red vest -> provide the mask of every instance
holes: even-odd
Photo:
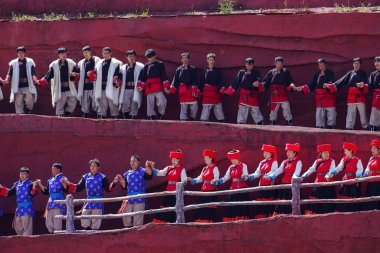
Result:
[[[380,156],[376,156],[378,157],[371,157],[369,161],[368,166],[370,170],[369,172],[369,176],[379,176],[380,174]],[[375,181],[380,181],[378,180],[371,180],[372,182]]]
[[[342,180],[347,180],[354,179],[356,178],[357,164],[360,159],[358,157],[354,156],[351,159],[347,157],[344,157],[344,162],[345,166],[344,170],[345,174]]]
[[[213,191],[217,189],[216,186],[211,186],[211,181],[214,180],[214,168],[217,166],[214,164],[211,165],[203,168],[201,175],[203,181],[203,185],[202,186],[201,191]]]
[[[264,159],[266,160],[261,161],[259,166],[260,166],[261,177],[259,183],[260,186],[265,186],[272,185],[273,180],[269,180],[263,177],[267,174],[270,173],[272,166],[272,165],[275,160],[273,159],[268,160]]]
[[[166,178],[168,182],[168,184],[166,188],[166,191],[175,191],[176,189],[176,184],[177,182],[181,182],[181,175],[183,168],[184,170],[183,166],[179,166],[175,167],[171,166],[168,166],[168,169]]]
[[[146,81],[146,89],[145,94],[147,95],[151,93],[160,92],[164,91],[163,90],[163,84],[161,80],[161,78],[157,77],[155,78],[148,78]]]
[[[284,173],[284,178],[283,176],[282,183],[285,184],[290,184],[294,173],[295,173],[297,162],[298,164],[299,159],[297,157],[295,160],[291,161],[288,160],[290,159],[285,160],[285,165],[283,173]]]
[[[335,94],[325,89],[316,89],[316,96],[315,94],[316,100],[316,105],[317,109],[319,107],[325,108],[330,107],[335,107],[336,105],[336,98]]]
[[[368,91],[368,86],[366,85],[364,85],[363,90],[362,92],[358,87],[349,87],[348,95],[347,99],[347,103],[365,103],[366,101],[366,95]]]
[[[241,163],[237,165],[236,166],[232,165],[229,167],[230,171],[230,178],[232,181],[230,188],[231,189],[237,189],[247,187],[247,182],[245,181],[244,183],[241,178],[241,177],[243,174],[243,167],[245,164],[243,163]]]
[[[242,88],[240,91],[240,95],[239,104],[241,105],[258,106],[259,106],[259,95],[258,91],[254,90],[247,90]]]
[[[204,85],[203,94],[203,99],[202,104],[208,104],[212,105],[219,104],[222,102],[221,95],[218,91],[217,88],[219,86],[215,85],[210,85],[206,84]]]
[[[180,103],[186,103],[193,102],[197,102],[197,98],[193,96],[192,91],[192,86],[190,85],[186,86],[188,85],[181,83],[179,86],[179,95]]]
[[[274,103],[284,102],[288,101],[288,93],[285,85],[281,85],[273,84],[270,86],[271,94],[271,102]]]
[[[374,91],[373,89],[373,94],[372,107],[378,109],[376,110],[380,110],[380,89],[375,89]]]
[[[329,172],[333,159],[329,158],[328,160],[324,161],[321,159],[317,159],[316,162],[317,169],[316,170],[317,175],[315,181],[316,183],[321,182],[327,182],[326,178],[325,177],[328,172]]]

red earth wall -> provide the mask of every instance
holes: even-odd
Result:
[[[29,252],[80,252],[84,253],[101,252],[123,253],[130,252],[152,252],[156,253],[177,252],[197,252],[201,253],[212,252],[267,252],[302,253],[306,252],[313,253],[326,252],[333,253],[348,252],[377,252],[380,239],[378,232],[378,226],[380,222],[380,215],[378,211],[351,214],[339,214],[323,215],[315,217],[295,217],[291,216],[271,218],[267,220],[256,220],[241,222],[220,223],[211,225],[198,225],[194,224],[176,225],[162,225],[150,224],[142,228],[121,232],[111,232],[88,235],[48,235],[28,237],[0,237],[0,248],[6,253],[17,253],[25,250],[26,245]]]
[[[10,16],[14,13],[25,13],[39,15],[46,13],[86,13],[90,12],[107,13],[113,12],[124,13],[132,13],[139,12],[143,10],[149,10],[150,13],[179,13],[195,11],[218,11],[218,0],[196,0],[188,1],[172,0],[169,5],[166,0],[128,0],[130,1],[116,0],[112,1],[112,4],[106,0],[77,1],[71,0],[61,2],[45,0],[36,0],[32,2],[28,2],[20,0],[0,0],[0,17]],[[301,1],[297,0],[274,0],[270,1],[262,0],[237,0],[235,10],[255,9],[298,8],[333,7],[337,4],[348,6],[360,6],[364,3],[367,6],[375,6],[380,4],[380,0],[361,1],[363,0],[305,0]]]
[[[134,19],[114,19],[74,20],[55,22],[0,22],[0,30],[7,35],[0,43],[0,75],[4,78],[8,68],[7,63],[16,56],[15,49],[18,45],[26,45],[29,55],[36,61],[38,77],[42,77],[47,71],[49,63],[57,58],[56,51],[58,47],[65,46],[69,51],[69,56],[77,61],[81,58],[81,47],[90,44],[94,49],[95,54],[100,55],[102,46],[112,46],[115,57],[125,61],[124,52],[129,49],[137,50],[139,60],[144,62],[143,53],[148,48],[155,48],[161,60],[165,61],[170,79],[179,63],[181,51],[191,52],[191,61],[198,68],[205,66],[205,55],[211,51],[217,53],[217,66],[223,69],[226,84],[230,84],[247,56],[253,56],[256,60],[256,64],[263,76],[272,66],[274,57],[281,54],[285,59],[285,64],[290,70],[297,85],[303,85],[311,79],[317,67],[316,60],[321,57],[326,58],[330,68],[334,70],[338,78],[351,68],[351,59],[358,56],[364,59],[363,69],[368,72],[373,70],[373,56],[380,54],[376,45],[380,38],[380,31],[374,21],[380,16],[376,13],[355,13],[335,14],[324,14],[292,15],[232,15],[155,17]],[[294,125],[315,126],[315,108],[314,95],[291,94],[290,98],[294,117]],[[50,88],[39,91],[39,99],[35,107],[34,113],[50,115],[54,115],[54,110],[51,106]],[[238,94],[223,99],[227,122],[236,122]],[[344,128],[346,109],[346,88],[338,92],[338,128]],[[179,106],[177,96],[169,96],[166,119],[179,119]],[[0,103],[0,112],[14,112],[14,105],[9,103],[9,87],[2,87],[6,97]],[[262,97],[261,108],[267,120],[269,112],[268,104],[269,96],[268,92]],[[145,105],[140,112],[140,117],[144,118],[146,114]],[[81,114],[78,107],[75,114]]]

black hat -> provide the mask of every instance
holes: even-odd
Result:
[[[380,62],[380,56],[377,56],[374,58],[374,62]]]
[[[25,167],[21,167],[20,169],[20,173],[26,172],[25,173],[29,174],[29,168]]]
[[[63,47],[59,48],[58,47],[57,53],[58,51],[58,54],[66,53],[68,51]]]
[[[245,63],[248,64],[254,64],[254,59],[251,57],[249,57],[245,59]]]
[[[154,49],[148,49],[147,51],[146,49],[145,56],[146,58],[150,58],[156,55],[156,53]]]
[[[318,61],[319,64],[326,63],[326,60],[322,58],[319,58]]]
[[[135,55],[136,57],[136,53],[135,50],[128,50],[126,53],[127,56],[131,55]]]
[[[89,46],[84,46],[82,49],[82,51],[91,51],[91,47]]]
[[[101,50],[104,51],[106,51],[111,53],[112,51],[110,47],[105,47]]]
[[[17,47],[16,51],[19,52],[26,52],[26,48],[24,46],[20,46],[18,47]]]
[[[357,57],[353,59],[353,63],[356,62],[362,63],[362,62],[361,58]]]
[[[58,169],[62,170],[62,164],[60,163],[53,163],[52,167],[54,167]]]
[[[282,62],[284,61],[283,57],[279,56],[275,58],[275,62],[279,62],[277,61]]]

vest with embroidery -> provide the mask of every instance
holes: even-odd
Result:
[[[135,170],[129,170],[123,175],[126,179],[128,184],[128,195],[131,195],[144,194],[146,189],[146,185],[144,177],[145,173],[145,169],[141,167],[140,167]],[[132,199],[128,200],[128,203],[133,204],[142,203],[146,202],[144,198],[141,198],[137,199]]]
[[[328,160],[324,161],[321,159],[317,159],[316,162],[317,170],[316,168],[316,173],[317,175],[315,180],[316,184],[318,182],[327,182],[326,178],[325,177],[328,172],[329,172],[333,159],[329,158]]]
[[[85,180],[86,189],[87,195],[89,199],[99,198],[103,198],[103,193],[102,182],[103,180],[106,176],[103,174],[98,172],[97,174],[93,175],[90,173],[88,173],[83,176],[83,180]],[[84,205],[84,209],[102,209],[104,208],[104,204],[102,203],[87,203]]]
[[[179,166],[175,167],[173,166],[168,166],[168,168],[166,178],[168,182],[168,184],[166,188],[166,191],[175,191],[176,189],[176,184],[177,182],[181,182],[181,175],[183,168],[184,170],[183,166]]]
[[[35,211],[32,204],[33,199],[34,199],[30,192],[31,186],[32,188],[33,182],[28,179],[23,182],[19,181],[18,181],[14,183],[14,186],[16,190],[16,199],[17,205],[16,216],[23,216],[27,215],[34,216],[35,212]]]
[[[63,178],[65,178],[63,174],[59,174],[55,177],[51,177],[48,181],[49,193],[50,197],[48,201],[48,209],[58,208],[61,209],[62,213],[66,213],[66,205],[64,204],[56,204],[55,205],[54,200],[61,200],[65,199],[65,195],[63,186],[61,182],[59,181]]]
[[[290,161],[289,159],[285,160],[284,171],[284,176],[282,180],[282,183],[285,184],[290,184],[294,173],[295,173],[296,167],[299,160],[297,157],[295,160]]]
[[[217,165],[213,164],[212,165],[204,167],[202,171],[201,176],[203,181],[203,185],[202,186],[201,191],[213,191],[217,189],[217,187],[211,185],[211,182],[214,178],[214,170],[216,166]]]
[[[243,163],[241,163],[237,165],[232,165],[229,167],[230,171],[230,177],[232,181],[230,188],[231,189],[237,189],[247,187],[247,182],[243,182],[241,177],[243,174],[243,167],[245,164]]]
[[[266,175],[271,172],[272,165],[275,160],[274,159],[270,159],[270,160],[265,159],[260,162],[260,169],[261,175],[259,183],[260,186],[265,186],[272,185],[272,180],[269,179],[269,180],[264,177]]]

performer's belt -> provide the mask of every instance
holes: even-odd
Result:
[[[204,180],[203,182],[207,184],[211,184],[211,180]]]
[[[28,79],[26,78],[19,78],[19,83],[27,83],[28,81]]]
[[[69,82],[61,82],[61,86],[64,87],[69,87]]]
[[[370,173],[380,173],[380,170],[370,170]]]
[[[86,198],[91,199],[100,199],[104,197],[102,196],[89,196]]]
[[[285,174],[285,176],[289,176],[292,177],[294,175],[292,174]]]
[[[145,192],[128,192],[128,196],[132,196],[141,194],[145,194]]]
[[[62,199],[64,198],[64,194],[60,192],[58,193],[50,193],[50,196],[51,198]]]
[[[327,174],[328,173],[322,172],[316,174],[319,176],[323,176]]]
[[[168,184],[176,184],[178,182],[176,181],[168,181]]]
[[[355,173],[346,173],[344,174],[348,177],[356,176]]]
[[[94,81],[91,81],[91,80],[87,78],[83,81],[87,84],[93,84]]]
[[[32,207],[32,202],[30,201],[26,202],[18,202],[17,204],[18,208],[31,207]]]
[[[239,178],[233,178],[232,181],[235,182],[240,182],[242,180]]]

